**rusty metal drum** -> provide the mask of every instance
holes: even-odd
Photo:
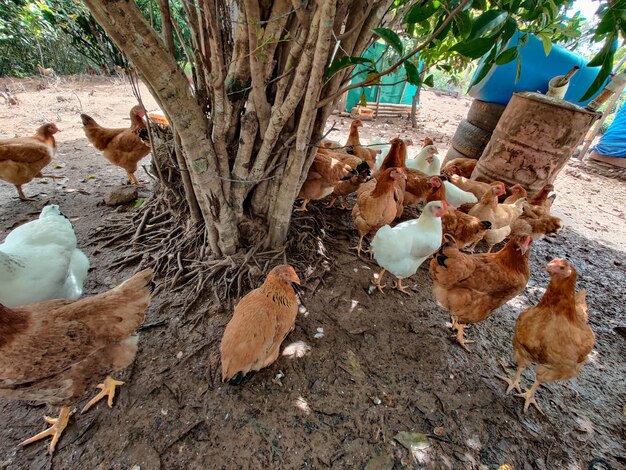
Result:
[[[472,179],[488,182],[501,181],[508,185],[519,183],[532,195],[548,183],[553,183],[557,176],[583,139],[586,133],[599,115],[562,100],[548,97],[537,93],[523,92],[514,94],[501,117],[472,175]]]

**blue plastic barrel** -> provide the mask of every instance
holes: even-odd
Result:
[[[519,57],[515,60],[503,65],[493,67],[487,75],[481,82],[470,88],[468,94],[477,99],[484,101],[506,105],[512,97],[513,93],[525,91],[545,93],[548,89],[548,81],[558,75],[564,75],[577,65],[581,68],[571,80],[568,90],[565,96],[565,100],[584,107],[593,97],[585,101],[580,101],[600,71],[600,67],[587,67],[588,60],[569,51],[557,45],[553,45],[548,56],[545,55],[542,40],[530,34],[527,43],[519,48]],[[515,46],[519,41],[519,31],[511,39],[505,49]],[[515,81],[518,60],[521,60],[521,74],[518,82]]]

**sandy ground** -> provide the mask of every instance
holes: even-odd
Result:
[[[136,362],[119,377],[126,381],[111,411],[102,404],[85,415],[74,415],[54,457],[47,457],[44,443],[21,449],[16,443],[43,429],[42,415],[56,410],[0,400],[0,468],[165,468],[355,468],[372,470],[397,468],[494,469],[507,462],[517,469],[584,469],[593,458],[605,458],[615,468],[626,468],[625,338],[617,330],[626,325],[626,312],[623,306],[626,196],[624,182],[587,171],[583,165],[571,164],[558,176],[554,210],[565,218],[567,227],[557,239],[535,243],[531,256],[532,275],[526,291],[469,332],[474,352],[468,354],[451,341],[447,314],[436,306],[425,266],[411,279],[412,299],[397,293],[367,295],[367,288],[376,263],[356,257],[350,249],[357,239],[349,213],[313,204],[311,215],[297,218],[294,224],[303,227],[324,221],[332,271],[304,281],[306,312],[300,314],[288,341],[304,340],[314,348],[309,356],[292,362],[283,358],[271,367],[247,379],[241,387],[223,386],[219,381],[218,341],[232,311],[231,305],[213,306],[192,316],[183,316],[184,300],[164,293],[154,300],[146,322],[155,326],[143,331]],[[78,239],[92,262],[85,293],[103,292],[131,273],[110,268],[120,252],[98,249],[89,243],[93,233],[119,211],[134,211],[133,204],[113,210],[101,204],[105,192],[126,180],[123,170],[111,166],[84,138],[79,117],[81,110],[110,127],[128,126],[128,111],[135,102],[128,84],[108,80],[76,79],[36,90],[37,81],[0,81],[10,86],[22,103],[15,108],[0,107],[0,138],[30,134],[42,122],[54,120],[63,131],[58,137],[59,156],[50,171],[67,179],[25,184],[25,194],[37,197],[33,202],[19,202],[14,188],[0,182],[0,240],[16,226],[35,217],[46,202],[57,203],[74,224]],[[505,384],[494,376],[511,367],[511,336],[517,314],[540,299],[549,278],[539,270],[555,256],[568,258],[579,271],[579,286],[589,289],[590,323],[596,334],[596,348],[576,381],[542,386],[537,395],[546,415],[521,412],[522,399],[504,395]],[[431,135],[444,155],[458,122],[466,113],[471,101],[425,92],[417,130],[401,119],[365,125],[362,137],[407,135],[417,140]],[[423,433],[421,450],[410,453],[393,438],[401,431]],[[350,120],[333,117],[339,129],[329,136],[340,140],[346,137]],[[143,95],[149,109],[155,105],[145,89]],[[141,189],[142,198],[150,194],[149,184]],[[533,374],[527,374],[523,385],[529,385]],[[313,338],[320,327],[324,337]],[[142,169],[138,177],[148,179]],[[279,370],[285,377],[276,381]]]

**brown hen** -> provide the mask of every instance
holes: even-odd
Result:
[[[0,305],[0,399],[32,401],[62,407],[59,418],[44,418],[52,427],[20,444],[26,445],[51,435],[50,453],[54,452],[55,447],[70,417],[70,406],[77,402],[87,390],[106,377],[103,384],[98,386],[102,391],[84,407],[83,412],[106,396],[111,407],[116,386],[123,384],[106,376],[111,372],[125,368],[132,362],[136,354],[138,337],[132,335],[142,323],[151,297],[152,270],[148,269],[138,273],[117,287],[104,293],[75,301],[55,300],[31,304],[11,309]]]
[[[507,393],[515,389],[521,393],[520,382],[523,371],[533,363],[537,363],[535,382],[525,393],[518,395],[525,398],[524,413],[532,403],[539,410],[534,394],[541,383],[568,379],[576,377],[594,346],[595,336],[587,321],[586,305],[583,292],[576,294],[576,270],[566,260],[554,259],[547,266],[551,280],[545,293],[537,305],[522,312],[517,319],[513,341],[514,356],[517,363],[517,370],[514,379],[503,378],[509,385]]]
[[[15,185],[20,200],[28,200],[24,194],[21,186],[29,182],[36,177],[52,177],[41,174],[41,170],[51,162],[52,158],[56,153],[56,142],[54,136],[59,130],[53,122],[41,126],[33,137],[28,137],[0,140],[0,179]]]
[[[126,171],[130,184],[139,184],[134,174],[137,170],[139,161],[150,153],[150,147],[142,137],[146,125],[143,120],[144,113],[140,105],[136,105],[130,111],[131,128],[106,128],[101,126],[92,118],[85,114],[81,114],[85,134],[94,147],[103,152],[104,156],[113,164],[122,168]]]
[[[222,383],[227,381],[232,385],[239,384],[246,374],[252,371],[257,371],[274,363],[278,357],[280,345],[294,327],[298,308],[296,295],[292,283],[300,284],[300,280],[293,268],[288,265],[279,265],[271,270],[262,286],[250,292],[241,299],[235,308],[233,315],[226,327],[220,346],[222,370]]]

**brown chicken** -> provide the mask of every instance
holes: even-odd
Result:
[[[143,120],[144,113],[140,105],[136,105],[130,111],[131,128],[105,128],[96,123],[94,119],[85,114],[81,114],[85,134],[94,147],[103,152],[104,156],[113,164],[122,168],[126,171],[130,184],[139,184],[134,174],[137,170],[139,161],[150,153],[150,147],[140,135],[145,133],[146,126]]]
[[[457,158],[452,160],[445,164],[441,170],[441,174],[447,176],[456,175],[461,176],[465,178],[470,178],[477,163],[477,160],[469,158]]]
[[[358,244],[355,248],[359,256],[362,250],[362,241],[367,234],[374,235],[380,227],[389,224],[398,217],[398,204],[403,196],[397,185],[397,181],[406,180],[406,172],[400,168],[389,168],[382,173],[379,178],[372,180],[361,186],[357,192],[357,200],[352,212],[360,237]]]
[[[501,377],[509,384],[507,394],[514,389],[520,392],[519,396],[525,398],[524,413],[532,403],[541,412],[534,395],[541,383],[570,379],[576,377],[594,346],[595,336],[587,321],[584,294],[576,294],[576,270],[566,260],[554,259],[547,266],[551,279],[546,291],[537,305],[522,312],[517,319],[513,341],[514,356],[517,363],[517,370],[513,379]],[[535,382],[525,393],[521,393],[520,384],[522,374],[533,362],[537,363]]]
[[[490,184],[490,190],[485,193],[478,203],[473,206],[468,214],[483,220],[488,220],[491,224],[491,228],[485,232],[483,239],[487,242],[488,252],[497,244],[506,239],[511,232],[511,225],[522,213],[525,200],[521,198],[512,204],[498,204],[498,197],[506,193],[504,183],[496,182]]]
[[[533,240],[540,240],[545,236],[552,237],[556,236],[563,228],[561,219],[546,212],[538,212],[538,206],[531,206],[526,203],[523,207],[523,213],[511,226],[511,234],[518,233],[520,230],[532,234]]]
[[[302,206],[294,211],[308,211],[307,206],[310,200],[315,200],[322,199],[332,193],[334,188],[340,181],[349,179],[353,175],[358,174],[357,170],[353,169],[348,165],[328,155],[318,153],[316,155],[298,195],[298,199],[303,199]]]
[[[522,198],[527,198],[527,192],[520,184],[516,184],[511,187],[509,191],[510,191],[511,195],[506,198],[503,203],[507,204],[511,204]]]
[[[226,327],[220,346],[222,370],[222,381],[237,386],[250,371],[257,371],[274,363],[278,357],[281,343],[294,328],[298,308],[296,296],[292,283],[300,284],[300,280],[292,266],[280,265],[271,270],[262,286],[250,292],[242,298],[236,306],[232,317]]]
[[[363,161],[359,157],[345,153],[342,153],[321,147],[322,148],[318,148],[317,153],[327,155],[340,161],[348,165],[352,168],[356,169]]]
[[[29,182],[36,177],[55,177],[50,175],[42,175],[41,170],[51,162],[52,158],[56,153],[56,142],[54,136],[59,130],[53,122],[40,126],[33,137],[26,137],[0,140],[0,179],[15,185],[20,200],[28,200],[24,194],[21,186]]]
[[[391,140],[390,142],[391,146],[380,167],[374,175],[376,177],[389,168],[406,168],[407,148],[407,142],[398,137]]]
[[[490,183],[486,183],[474,180],[469,179],[465,177],[457,175],[449,175],[449,181],[453,184],[459,188],[463,190],[471,193],[475,195],[479,199],[491,188]]]
[[[348,208],[345,204],[347,196],[358,190],[360,186],[366,182],[370,177],[371,174],[368,166],[366,162],[362,162],[359,166],[355,167],[358,174],[352,176],[347,180],[343,180],[336,184],[331,194],[332,200],[325,206],[329,208],[333,207],[338,197],[341,201],[341,209],[347,210]]]
[[[433,293],[439,303],[452,314],[453,329],[457,330],[456,341],[467,350],[466,344],[470,342],[464,339],[464,325],[481,322],[493,311],[523,291],[529,279],[530,271],[528,263],[529,249],[532,239],[530,235],[516,235],[498,253],[467,254],[460,252],[455,243],[449,236],[445,236],[446,242],[431,261],[430,270],[433,281]]]
[[[532,197],[528,198],[527,202],[532,205],[539,206],[547,208],[551,207],[553,200],[548,197],[550,192],[554,191],[554,186],[548,183],[538,192]]]
[[[349,135],[345,145],[347,152],[358,157],[362,160],[367,162],[371,169],[375,167],[377,151],[371,148],[365,147],[361,144],[359,134],[358,128],[363,126],[362,120],[356,119],[351,123]]]
[[[10,309],[0,305],[0,399],[31,401],[62,407],[58,418],[44,418],[52,427],[20,444],[26,445],[51,435],[50,453],[54,452],[55,447],[68,422],[71,413],[69,407],[77,402],[87,390],[104,378],[104,383],[97,386],[102,390],[83,408],[83,412],[106,396],[111,407],[117,386],[123,383],[106,376],[111,372],[123,369],[132,362],[136,354],[138,337],[132,335],[142,323],[151,297],[152,270],[147,269],[138,273],[117,287],[104,293],[75,301],[57,300],[47,301]]]
[[[429,146],[434,145],[434,141],[430,137],[426,137],[423,139],[422,146],[422,147],[426,147]]]

